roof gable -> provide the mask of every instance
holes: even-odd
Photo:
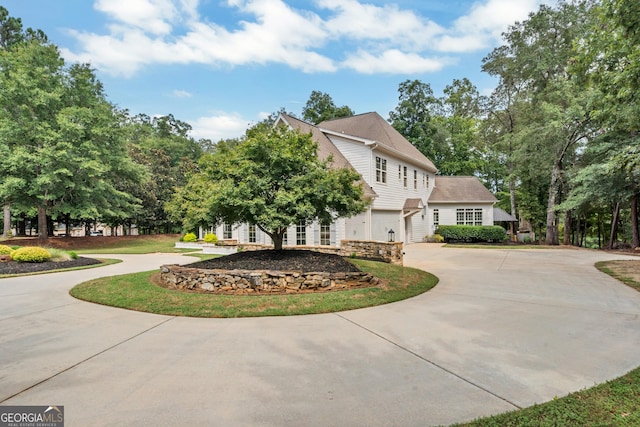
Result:
[[[350,163],[331,141],[328,137],[315,126],[292,116],[282,113],[276,121],[276,125],[281,122],[293,128],[298,130],[302,133],[311,133],[313,139],[318,145],[318,157],[323,160],[328,159],[331,155],[333,160],[332,165],[337,168],[346,168],[355,169]],[[375,191],[363,180],[361,180],[365,196],[372,197],[376,196]]]
[[[429,198],[429,203],[494,203],[498,201],[493,194],[481,183],[477,177],[473,176],[436,176],[434,189],[433,189]]]
[[[394,128],[376,112],[362,114],[343,118],[324,121],[316,126],[322,130],[369,140],[376,143],[389,150],[397,153],[422,165],[429,171],[435,172],[438,170],[433,163]]]

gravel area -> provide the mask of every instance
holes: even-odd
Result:
[[[325,272],[335,273],[342,272],[356,272],[360,271],[357,267],[340,256],[333,254],[329,254],[305,250],[258,250],[241,252],[205,261],[201,261],[186,265],[189,267],[205,269],[273,270],[278,271]]]
[[[23,274],[53,270],[85,266],[99,264],[100,261],[90,258],[79,257],[78,259],[66,261],[54,262],[32,263],[22,263],[13,261],[5,262],[0,262],[0,275],[11,274]]]

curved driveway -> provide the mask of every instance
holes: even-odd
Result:
[[[426,269],[442,279],[432,291],[412,299],[379,307],[332,314],[280,318],[214,319],[181,318],[126,311],[75,300],[66,293],[75,284],[95,277],[152,269],[164,263],[193,261],[177,255],[123,255],[124,263],[96,269],[0,280],[0,405],[65,405],[66,426],[137,425],[290,426],[421,426],[452,423],[532,405],[617,377],[640,365],[640,294],[594,269],[597,260],[626,258],[618,255],[575,249],[490,250],[442,248],[436,245],[416,244],[406,247],[405,265]]]

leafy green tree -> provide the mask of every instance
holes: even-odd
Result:
[[[596,90],[599,95],[594,101],[592,112],[593,119],[603,134],[601,138],[595,138],[590,144],[592,150],[604,154],[598,159],[604,169],[624,176],[626,184],[609,193],[617,195],[612,218],[616,217],[621,203],[630,207],[632,237],[631,244],[636,247],[640,245],[637,208],[640,191],[639,171],[640,140],[638,136],[640,128],[640,52],[637,48],[640,44],[640,9],[634,1],[626,0],[602,0],[592,10],[591,30],[577,45],[578,54],[573,67],[584,79],[585,86]],[[610,248],[616,233],[612,231],[612,238],[609,243]],[[611,228],[615,232],[615,221]]]
[[[250,133],[248,138],[235,147],[220,146],[215,154],[205,154],[200,163],[200,172],[193,174],[186,186],[178,190],[168,207],[174,218],[182,218],[186,229],[194,229],[198,226],[223,222],[232,224],[245,223],[255,224],[272,239],[275,249],[282,250],[283,238],[288,226],[302,222],[309,223],[316,219],[325,223],[333,222],[338,217],[351,216],[362,212],[368,203],[363,198],[362,185],[357,183],[360,177],[354,170],[331,167],[331,159],[323,160],[318,159],[318,147],[309,134],[303,134],[281,126]]]
[[[442,163],[442,159],[446,158],[447,147],[445,143],[446,138],[435,138],[438,129],[431,119],[442,109],[439,101],[434,95],[430,84],[416,80],[407,80],[399,84],[399,102],[394,111],[389,112],[389,121],[393,127],[426,156],[432,160],[437,165]]]
[[[588,34],[589,10],[587,3],[576,2],[570,3],[560,2],[556,8],[542,6],[525,21],[515,24],[505,35],[505,45],[495,50],[485,61],[485,69],[494,70],[505,83],[505,87],[516,85],[525,89],[525,106],[517,134],[510,135],[519,142],[515,149],[515,157],[521,180],[526,180],[525,174],[531,169],[527,163],[531,161],[530,154],[535,153],[533,161],[548,174],[548,193],[546,215],[546,244],[558,244],[558,225],[556,204],[566,195],[564,173],[568,166],[573,163],[581,147],[592,132],[590,117],[590,103],[593,97],[592,93],[583,87],[570,68],[574,55],[573,46]]]
[[[353,116],[356,113],[347,106],[337,107],[329,94],[316,91],[312,91],[310,97],[302,111],[304,120],[310,123],[315,124],[328,120],[345,117]]]
[[[439,171],[442,175],[473,175],[484,169],[484,151],[480,139],[480,134],[482,103],[482,98],[476,88],[468,79],[456,79],[444,89],[444,96],[440,101],[442,108],[440,113],[431,119],[437,131],[433,139],[443,139],[437,146],[446,147],[445,151],[440,153],[441,163],[437,164]]]
[[[138,210],[135,216],[128,219],[133,223],[144,233],[170,232],[176,228],[175,222],[170,220],[164,206],[171,198],[176,187],[184,186],[186,179],[185,171],[191,170],[199,159],[203,152],[202,146],[188,135],[192,127],[187,123],[179,120],[172,115],[151,118],[145,115],[139,115],[126,118],[125,127],[126,136],[129,146],[130,154],[136,163],[142,166],[147,173],[146,178],[136,182],[127,190],[141,200],[142,208]]]
[[[45,240],[48,236],[47,214],[68,215],[75,218],[100,213],[126,215],[135,204],[134,200],[115,186],[113,180],[136,174],[120,136],[113,108],[105,99],[102,86],[87,64],[66,67],[56,47],[38,37],[27,37],[26,40],[0,52],[0,127],[0,173],[4,178],[0,186],[0,199],[13,203],[24,212],[34,206],[38,211],[38,237]]]

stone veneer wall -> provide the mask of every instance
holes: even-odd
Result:
[[[342,240],[339,254],[343,256],[348,256],[376,260],[398,265],[403,265],[403,242],[397,242],[367,241],[357,240]]]
[[[161,269],[160,278],[163,283],[176,289],[195,290],[224,294],[264,294],[318,292],[373,286],[380,282],[376,277],[363,272],[340,273],[285,271],[200,269],[173,265],[163,265]],[[403,242],[393,242],[342,240],[341,247],[308,247],[300,246],[295,249],[305,249],[345,256],[377,260],[399,265],[403,265]],[[242,245],[244,250],[257,250],[270,248],[269,246],[253,245]]]
[[[362,272],[337,273],[315,272],[304,273],[292,271],[235,270],[202,269],[192,268],[175,265],[163,265],[161,269],[160,278],[165,284],[177,289],[188,290],[196,290],[224,294],[256,294],[297,293],[340,290],[378,285],[379,280],[370,274]]]

